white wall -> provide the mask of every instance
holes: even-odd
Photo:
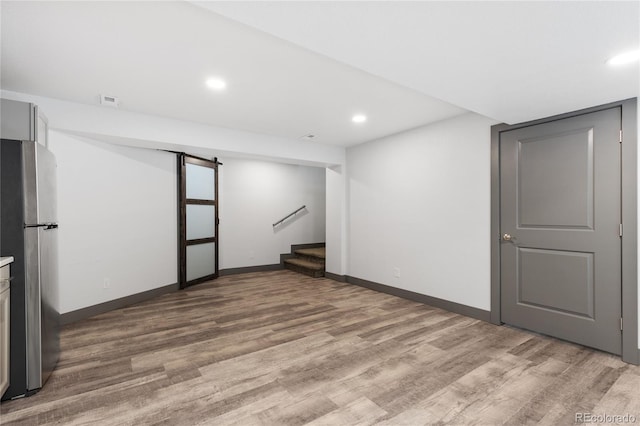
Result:
[[[326,257],[326,271],[338,275],[347,275],[348,233],[347,227],[348,203],[348,191],[346,166],[339,166],[326,169]]]
[[[176,235],[177,231],[175,157],[169,153],[119,146],[51,131],[49,135],[49,146],[57,158],[59,235],[60,312],[65,313],[159,287],[176,283],[177,271]],[[104,288],[104,279],[109,280],[109,288]]]
[[[60,230],[60,312],[65,313],[176,282],[177,239],[175,156],[157,149],[170,149],[210,157],[217,156],[225,159],[220,176],[221,214],[220,269],[278,263],[280,253],[289,252],[291,243],[324,242],[324,168],[302,167],[290,163],[319,166],[343,164],[344,148],[238,131],[121,110],[81,104],[16,92],[0,91],[1,97],[38,104],[49,120],[50,146],[58,158],[60,219],[63,225]],[[271,223],[303,204],[309,205],[308,213],[276,234],[272,232]],[[254,157],[262,160],[236,159],[232,157]],[[105,277],[110,283],[110,288],[103,289]]]
[[[55,131],[50,131],[50,148],[56,156],[58,164],[58,201],[60,229],[60,312],[65,313],[177,282],[177,251],[176,162],[173,154],[153,150],[121,146]],[[325,169],[252,160],[225,158],[220,169],[220,269],[279,263],[279,254],[290,252],[290,244],[323,242],[325,237]],[[306,205],[307,209],[274,233],[272,223],[301,205]],[[104,288],[105,279],[109,281],[109,288]]]
[[[347,150],[347,163],[349,180],[348,197],[349,256],[347,260],[348,270],[346,274],[487,310],[490,306],[489,234],[490,229],[490,127],[496,121],[473,114],[462,116],[404,133],[357,146]],[[400,277],[394,277],[393,270],[400,267]],[[639,308],[638,338],[640,343],[640,312]],[[640,193],[640,173],[637,185]],[[640,128],[636,140],[640,141]],[[637,120],[640,124],[640,107]],[[640,224],[640,207],[637,218]],[[640,291],[637,302],[640,308]],[[640,165],[640,149],[637,159]]]
[[[220,269],[273,264],[280,263],[280,253],[289,253],[291,244],[316,243],[325,241],[325,169],[321,168],[251,160],[224,158],[220,171]],[[303,205],[307,208],[274,229],[272,224]]]
[[[347,162],[349,182],[349,275],[486,310],[490,309],[490,128],[496,121],[470,113],[452,119],[347,149]]]

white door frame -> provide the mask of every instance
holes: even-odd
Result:
[[[491,323],[501,324],[500,294],[501,276],[500,241],[501,235],[500,222],[500,136],[502,132],[563,119],[616,107],[620,107],[622,112],[622,128],[623,136],[621,162],[622,160],[622,223],[623,227],[622,246],[622,314],[623,319],[622,342],[622,360],[631,364],[640,365],[640,350],[638,346],[638,318],[637,227],[638,196],[637,155],[637,98],[626,100],[533,121],[512,125],[500,124],[492,126],[491,131],[491,312]]]

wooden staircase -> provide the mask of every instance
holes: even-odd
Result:
[[[324,246],[320,247],[294,249],[291,257],[286,258],[283,260],[285,268],[296,272],[305,274],[315,278],[318,277],[323,277],[325,272],[325,256],[326,250]]]

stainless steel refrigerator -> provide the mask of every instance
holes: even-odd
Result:
[[[57,246],[58,230],[56,200],[56,157],[41,144],[34,141],[25,141],[2,139],[0,145],[0,256],[12,256],[16,259],[12,265],[10,320],[10,384],[2,400],[33,394],[41,388],[57,364],[59,353],[58,272],[58,259]]]

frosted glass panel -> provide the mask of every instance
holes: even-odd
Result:
[[[215,200],[215,173],[214,169],[186,163],[186,198],[196,199],[211,200]]]
[[[186,205],[186,236],[187,240],[215,237],[215,206],[203,205]]]
[[[189,281],[206,276],[214,274],[215,270],[215,243],[208,243],[206,244],[202,244],[187,246],[186,251],[186,265],[187,281]]]

